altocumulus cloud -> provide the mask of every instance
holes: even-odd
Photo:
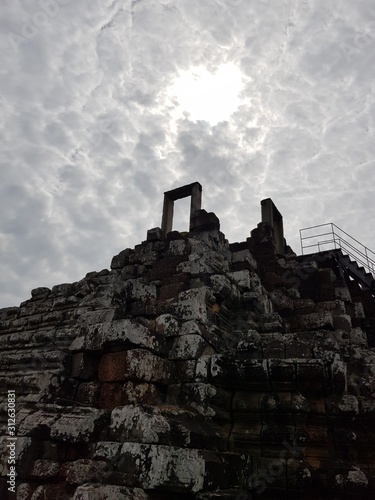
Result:
[[[162,192],[198,179],[204,190],[204,207],[218,215],[224,232],[230,241],[243,240],[260,220],[259,203],[262,198],[272,197],[284,216],[287,240],[298,251],[298,228],[331,220],[375,249],[373,192],[375,149],[374,133],[375,11],[371,0],[326,2],[319,0],[286,1],[226,0],[148,0],[49,0],[34,2],[3,0],[0,15],[0,40],[2,59],[0,70],[1,141],[0,306],[15,305],[28,298],[31,288],[78,280],[89,271],[108,267],[113,254],[144,239],[148,228],[160,225]],[[188,225],[181,210],[177,210],[176,225],[182,229]]]

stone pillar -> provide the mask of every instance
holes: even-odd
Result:
[[[167,234],[171,231],[172,231],[173,217],[174,209],[174,200],[169,196],[168,192],[164,192],[164,196],[163,211],[161,227],[162,233],[162,237],[165,238]]]
[[[276,252],[281,254],[285,254],[285,244],[283,228],[283,218],[281,214],[276,207],[272,200],[269,198],[261,201],[261,209],[262,223],[266,223],[270,224],[273,229],[276,246]]]
[[[171,190],[164,193],[164,197],[162,221],[161,229],[163,239],[171,230],[172,232],[173,223],[174,201],[180,199],[191,196],[191,200],[189,224],[189,231],[191,227],[191,220],[197,210],[201,210],[202,186],[197,182]]]

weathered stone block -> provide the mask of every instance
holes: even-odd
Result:
[[[211,489],[214,484],[215,489],[224,489],[237,487],[240,488],[246,486],[249,469],[249,462],[246,456],[235,453],[214,453],[210,451],[203,451],[202,453],[205,463],[205,478],[204,485],[205,489]]]
[[[89,406],[95,407],[97,406],[100,392],[100,383],[96,382],[81,382],[78,387],[77,393],[75,399],[75,401],[82,403]]]
[[[185,360],[181,361],[177,360],[174,360],[175,370],[175,378],[176,382],[194,382],[195,380],[196,366],[197,362],[194,358],[189,360]]]
[[[286,354],[285,347],[285,341],[283,335],[280,333],[270,333],[272,334],[262,335],[260,341],[262,349],[263,357],[266,358],[279,358],[284,359]]]
[[[73,341],[69,348],[72,351],[80,351],[85,350],[89,351],[96,350],[101,350],[108,343],[113,343],[137,346],[146,348],[156,352],[162,351],[165,347],[165,341],[160,335],[151,332],[141,324],[131,319],[114,320],[112,323],[101,323],[82,328],[80,335]]]
[[[17,497],[16,495],[17,500],[31,500],[32,498],[33,493],[36,489],[36,485],[29,483],[23,482],[18,485],[16,492]],[[5,499],[8,492],[8,489],[9,485],[5,485],[5,477],[4,480],[4,491],[2,490],[0,485],[0,493]]]
[[[151,280],[163,279],[168,276],[172,276],[172,275],[176,274],[176,269],[177,265],[187,259],[183,256],[179,255],[177,256],[173,256],[162,259],[156,262],[153,267],[151,271],[151,277],[150,275]]]
[[[116,463],[121,450],[122,444],[117,442],[111,441],[100,441],[96,443],[93,458],[107,462],[114,465]]]
[[[178,283],[173,283],[164,285],[160,288],[159,295],[159,300],[162,301],[168,300],[173,298],[177,298],[180,292],[185,291],[188,287],[187,283],[180,282],[176,282]]]
[[[134,403],[153,405],[161,404],[163,401],[163,397],[158,390],[155,385],[146,383],[137,383],[132,381],[128,381],[125,383],[103,383],[100,392],[99,404],[100,408],[111,410],[117,406],[120,406]]]
[[[314,472],[311,466],[308,462],[294,459],[296,458],[292,458],[288,460],[287,467],[287,483],[288,491],[296,491],[300,492],[304,491],[308,491],[312,489],[313,476]]]
[[[290,320],[290,323],[292,331],[306,331],[318,329],[325,329],[332,330],[334,329],[333,322],[333,318],[331,313],[327,311],[324,311],[319,313],[313,313],[300,315]]]
[[[111,436],[120,442],[129,441],[144,443],[159,443],[162,435],[169,432],[171,428],[167,419],[158,409],[148,409],[137,406],[130,405],[116,408],[112,411],[110,427]]]
[[[17,432],[18,436],[29,436],[38,437],[42,439],[48,439],[50,432],[50,428],[53,423],[60,417],[56,413],[39,410],[29,415],[19,424]]]
[[[274,415],[276,416],[276,421],[280,417],[287,415],[291,415],[292,411],[292,393],[288,392],[281,392],[283,393],[275,394],[265,393],[260,395],[259,402],[259,409],[263,417],[268,421],[270,421],[270,417]],[[284,421],[285,424],[285,418]]]
[[[296,359],[296,381],[299,391],[303,393],[316,393],[320,394],[324,391],[326,384],[324,366],[323,362],[319,360],[305,359]]]
[[[167,401],[173,404],[182,405],[195,410],[202,415],[229,418],[231,395],[230,391],[205,383],[188,383],[184,384],[177,384],[169,386]]]
[[[257,265],[256,261],[251,253],[249,249],[243,249],[241,250],[233,251],[232,254],[232,263],[243,262],[248,262],[251,266],[253,270],[257,270]]]
[[[89,482],[101,482],[101,478],[102,479],[107,468],[106,462],[98,460],[84,459],[80,459],[75,461],[64,464],[61,468],[61,475],[65,476],[66,480],[68,483],[77,485],[82,484]]]
[[[46,459],[37,459],[31,464],[30,471],[30,476],[34,478],[41,479],[46,479],[54,477],[59,473],[60,466],[59,462]]]
[[[187,335],[180,336],[175,338],[169,355],[169,359],[173,360],[177,360],[197,359],[204,355],[214,354],[215,350],[199,335],[195,334]]]
[[[238,271],[232,272],[227,274],[236,284],[242,291],[251,290],[252,285],[251,281],[250,272],[247,270],[240,270],[242,271]]]
[[[64,483],[59,483],[55,484],[46,484],[38,486],[34,491],[31,500],[47,499],[70,500],[71,496],[66,490]],[[23,498],[18,496],[18,490],[17,492],[17,500],[21,500],[19,499]],[[31,498],[26,497],[25,500],[29,500]]]
[[[325,269],[318,269],[314,274],[314,279],[316,284],[320,287],[325,288],[329,287],[334,283],[336,279],[336,275],[334,274],[333,270],[328,268],[323,268]]]
[[[173,366],[169,361],[154,355],[146,349],[132,349],[127,351],[122,351],[105,354],[100,361],[98,374],[100,382],[112,382],[128,380],[136,380],[148,382],[156,382],[166,384],[171,380]]]
[[[278,313],[266,313],[261,315],[260,324],[260,328],[261,332],[265,333],[274,332],[279,332],[283,330],[283,323],[282,319]]]
[[[48,298],[51,293],[51,291],[49,288],[45,287],[39,287],[32,290],[31,291],[31,300],[44,300]]]
[[[214,383],[224,384],[230,387],[245,388],[250,388],[254,390],[261,390],[268,391],[270,388],[270,384],[267,360],[258,360],[252,359],[241,360],[221,354],[216,354],[211,357],[211,369],[210,380]]]
[[[343,301],[339,300],[334,300],[332,301],[319,302],[316,304],[316,308],[318,312],[327,311],[331,312],[334,314],[345,314],[346,312],[345,304]]]
[[[123,288],[121,292],[121,296],[127,301],[133,301],[140,300],[146,302],[156,298],[156,285],[145,282],[141,277],[137,279],[129,279],[124,283]]]
[[[254,461],[253,467],[253,471],[250,475],[248,481],[248,488],[254,493],[260,496],[268,489],[273,489],[284,490],[286,487],[286,459],[276,458],[259,458]]]
[[[111,269],[121,269],[126,266],[129,262],[129,257],[134,251],[129,248],[122,251],[117,255],[113,257],[111,264]]]
[[[305,314],[314,312],[316,307],[315,302],[311,299],[306,299],[296,298],[298,299],[294,299],[294,309],[300,314]]]
[[[310,333],[297,333],[293,334],[288,334],[284,335],[285,343],[285,358],[309,358],[313,357],[313,348],[316,344],[316,339],[314,335]]]
[[[160,228],[158,227],[154,227],[156,228],[149,229],[147,232],[147,240],[148,242],[159,241],[162,239],[162,233]]]
[[[367,336],[364,331],[360,328],[358,327],[352,329],[349,334],[350,342],[354,345],[362,346],[366,348],[368,344],[367,340]]]
[[[340,360],[338,356],[333,360],[331,367],[332,379],[332,383],[336,394],[344,394],[347,388],[347,370],[346,363]]]
[[[213,300],[212,293],[208,287],[202,287],[200,288],[192,289],[179,293],[178,302],[176,308],[176,312],[178,317],[186,321],[192,320],[199,321],[203,323],[207,322],[208,318],[207,309],[207,304],[216,302]]]
[[[346,302],[350,302],[351,300],[351,296],[349,291],[347,287],[336,287],[334,290],[335,299],[337,299]]]
[[[189,250],[189,246],[186,239],[176,239],[174,240],[169,241],[168,249],[166,254],[169,256],[179,256],[183,255]]]
[[[77,488],[73,497],[73,500],[102,500],[106,499],[127,500],[149,500],[150,498],[148,494],[144,490],[137,488],[128,488],[123,486],[113,485],[85,484]]]
[[[358,467],[352,467],[351,470],[347,471],[344,473],[335,475],[335,489],[343,494],[361,495],[365,495],[368,489],[369,481],[367,475]]]
[[[9,321],[13,319],[16,319],[20,313],[20,308],[18,307],[7,307],[5,308],[1,308],[0,311],[0,320],[3,321]]]
[[[270,376],[270,381],[272,385],[273,390],[282,391],[286,390],[291,391],[296,390],[297,386],[295,367],[295,363],[290,360],[272,360],[268,360],[268,364]]]
[[[80,378],[86,380],[93,378],[96,371],[98,367],[98,361],[97,357],[89,353],[80,352],[72,355],[71,366],[71,376],[76,378]]]
[[[261,393],[257,392],[252,392],[241,390],[237,390],[233,398],[232,405],[233,412],[237,414],[240,413],[244,413],[249,416],[249,420],[253,418],[249,414],[253,414],[253,417],[256,421],[260,416],[260,401]]]
[[[198,494],[196,497],[197,500],[250,500],[251,498],[249,493],[245,493],[245,488],[239,490],[237,487],[236,489],[220,490],[203,493]]]
[[[156,318],[155,323],[155,328],[156,332],[167,337],[172,336],[178,335],[180,330],[178,322],[175,317],[170,314],[162,314]]]
[[[197,361],[195,369],[195,381],[203,382],[207,382],[210,372],[211,355],[205,355],[200,357]]]
[[[270,297],[275,307],[276,311],[285,314],[291,314],[294,309],[294,302],[292,298],[288,296],[281,290],[277,289],[270,292]]]
[[[327,415],[349,417],[355,417],[359,412],[359,404],[357,398],[353,395],[344,395],[341,397],[332,397],[325,400],[326,406],[326,411]]]
[[[121,452],[121,458],[124,470],[131,470],[145,489],[160,489],[166,491],[171,491],[190,492],[195,493],[202,490],[204,482],[205,467],[203,458],[198,450],[180,448],[158,445],[150,445],[135,443],[124,443]]]
[[[260,415],[256,418],[256,415],[239,414],[241,415],[234,414],[234,422],[230,434],[230,438],[231,448],[234,450],[252,455],[260,454],[261,450],[261,437],[264,424],[262,422]]]
[[[333,318],[333,324],[335,329],[340,329],[349,332],[352,330],[352,324],[350,315],[342,314],[340,315],[335,315]]]
[[[62,416],[55,422],[51,426],[51,438],[58,440],[67,441],[72,443],[85,442],[91,441],[97,434],[107,420],[107,413],[102,410],[81,409],[80,413],[71,412]]]
[[[218,297],[222,299],[233,298],[239,300],[239,292],[237,287],[233,285],[231,281],[224,275],[220,274],[210,275],[210,280],[212,288],[213,293]]]

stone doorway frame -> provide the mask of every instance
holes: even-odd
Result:
[[[191,196],[190,214],[189,223],[189,232],[191,229],[191,221],[196,211],[201,209],[202,197],[202,186],[198,181],[166,192],[164,192],[163,210],[161,228],[162,234],[162,238],[165,238],[168,233],[172,231],[173,223],[174,201],[190,196]]]

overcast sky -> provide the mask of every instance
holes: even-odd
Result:
[[[231,242],[244,240],[260,220],[260,199],[271,197],[283,215],[286,240],[299,253],[299,228],[332,221],[375,251],[374,219],[375,141],[375,8],[373,0],[157,0],[1,0],[0,21],[1,66],[0,71],[1,140],[0,145],[0,252],[0,307],[16,305],[30,297],[31,288],[80,280],[87,272],[109,268],[112,256],[143,241],[149,228],[160,226],[163,192],[197,180],[203,185],[203,207],[219,216],[222,231]],[[176,202],[175,229],[187,230],[187,199]]]

